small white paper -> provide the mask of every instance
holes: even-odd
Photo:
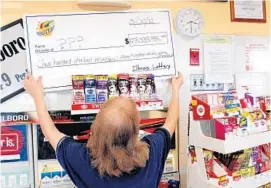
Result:
[[[233,55],[232,44],[232,36],[206,36],[203,38],[204,54],[204,64],[205,82],[209,84],[212,83],[233,83],[234,81]]]

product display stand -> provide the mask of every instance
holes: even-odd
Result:
[[[218,188],[222,187],[233,188],[257,188],[264,185],[270,183],[271,179],[271,173],[270,169],[262,173],[253,176],[247,175],[250,173],[249,169],[243,169],[241,174],[229,173],[232,175],[225,175],[215,178],[211,178],[207,175],[203,149],[206,149],[224,154],[232,153],[237,151],[254,147],[271,142],[271,132],[269,131],[264,132],[252,135],[245,136],[241,137],[234,137],[231,139],[221,140],[211,137],[206,134],[209,128],[206,126],[206,122],[198,121],[194,121],[192,118],[192,111],[190,115],[189,140],[189,145],[196,147],[192,156],[190,152],[188,159],[188,188]],[[213,160],[212,168],[215,168],[218,174],[223,174],[227,173],[217,162],[216,160]]]
[[[190,145],[192,145],[196,147],[203,148],[221,153],[226,154],[235,152],[244,149],[246,149],[271,142],[271,131],[268,131],[256,134],[244,136],[236,137],[231,137],[231,139],[221,140],[214,138],[208,136],[208,135],[204,134],[205,132],[209,132],[209,127],[208,127],[200,121],[194,121],[191,117],[190,123],[189,144]]]

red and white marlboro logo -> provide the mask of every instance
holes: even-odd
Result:
[[[18,159],[18,156],[20,156],[20,153],[22,148],[24,144],[24,139],[22,134],[20,131],[13,129],[9,127],[2,127],[1,130],[0,150],[0,155],[2,160],[8,159],[10,160],[14,159]]]

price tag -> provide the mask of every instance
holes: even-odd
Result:
[[[23,81],[26,75],[27,70],[25,46],[26,46],[24,38],[24,32],[22,23],[21,19],[1,27],[1,36],[2,42],[1,40],[0,58],[1,64],[0,85],[0,89],[1,103],[15,96],[24,91],[23,86]]]

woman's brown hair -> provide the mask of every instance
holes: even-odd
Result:
[[[136,168],[145,166],[147,161],[149,158],[149,150],[148,145],[144,142],[140,141],[138,136],[139,132],[139,127],[140,115],[136,108],[136,105],[134,101],[125,97],[117,97],[107,102],[97,115],[95,120],[91,126],[92,133],[88,141],[87,146],[90,150],[91,158],[92,158],[91,163],[94,168],[96,168],[101,176],[120,176],[124,173],[129,173]]]

